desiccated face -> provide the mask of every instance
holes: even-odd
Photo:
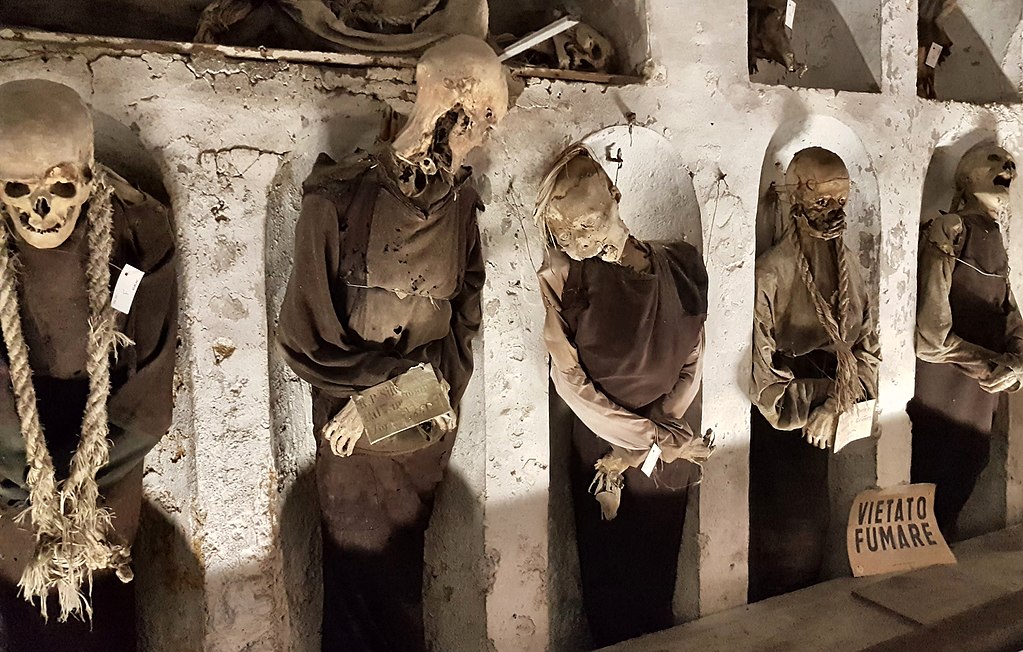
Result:
[[[982,196],[1002,198],[1007,197],[1012,183],[1017,175],[1016,166],[1012,155],[999,146],[988,143],[982,143],[971,148],[962,158],[956,171],[956,184],[958,189],[968,196]]]
[[[547,208],[546,227],[554,244],[571,258],[577,260],[599,257],[608,262],[616,262],[620,260],[630,233],[620,217],[618,207],[618,193],[602,169],[589,157],[578,157],[567,164],[556,184]]]
[[[54,248],[62,244],[73,232],[83,206],[91,195],[93,178],[93,133],[91,116],[87,107],[75,91],[63,85],[43,80],[21,80],[0,85],[0,202],[17,234],[29,245],[42,249]]]
[[[427,50],[416,68],[417,95],[412,114],[392,145],[396,156],[405,163],[419,167],[426,174],[431,176],[439,171],[452,174],[461,167],[467,154],[483,142],[487,134],[506,114],[508,106],[508,87],[504,69],[493,50],[482,40],[459,34]]]
[[[839,236],[845,228],[845,207],[850,193],[850,182],[847,170],[840,157],[830,151],[815,147],[802,150],[794,156],[786,173],[786,184],[796,220],[805,220],[805,225],[818,237],[829,239]]]

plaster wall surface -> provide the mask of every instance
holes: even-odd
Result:
[[[548,412],[547,360],[541,336],[542,310],[534,273],[543,243],[530,218],[536,189],[554,156],[576,139],[633,120],[667,138],[691,184],[702,218],[703,250],[711,281],[701,429],[714,431],[719,449],[708,462],[687,530],[687,618],[743,604],[746,589],[750,342],[758,209],[766,161],[776,135],[796,123],[820,124],[819,139],[846,143],[851,132],[862,146],[860,171],[876,180],[876,214],[849,217],[876,222],[876,277],[881,346],[879,438],[870,462],[876,483],[886,487],[909,479],[909,430],[904,408],[913,391],[913,336],[917,235],[925,179],[935,149],[977,129],[996,136],[1011,152],[1023,152],[1023,116],[1016,107],[926,102],[915,96],[916,38],[914,3],[887,0],[881,4],[879,93],[855,93],[750,84],[746,68],[744,0],[679,4],[671,0],[650,0],[650,81],[620,88],[531,80],[516,105],[472,162],[487,211],[479,216],[487,267],[483,330],[476,343],[477,365],[448,483],[441,490],[427,558],[427,608],[437,650],[543,650],[553,640],[579,639],[547,579],[564,570],[550,548],[573,545],[550,530],[553,461]],[[312,650],[317,645],[315,506],[307,483],[312,446],[305,389],[284,371],[268,343],[283,282],[298,188],[319,148],[342,155],[369,136],[384,104],[405,111],[414,95],[411,70],[306,65],[229,60],[208,49],[193,54],[25,41],[13,30],[0,30],[0,80],[42,76],[72,85],[100,112],[126,128],[154,163],[174,209],[181,257],[181,321],[175,426],[147,463],[146,531],[138,551],[143,636],[148,650]],[[1020,474],[1006,472],[1004,519],[1019,520],[1023,503]],[[1020,460],[1019,405],[1010,405],[1006,460]],[[1016,288],[1023,240],[1010,230],[1008,243]],[[652,184],[640,190],[655,202],[663,190]]]

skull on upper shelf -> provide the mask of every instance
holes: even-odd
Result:
[[[508,80],[504,68],[492,48],[483,41],[469,36],[459,35],[450,38],[426,51],[418,63],[416,74],[417,96],[411,115],[392,143],[393,152],[399,160],[431,176],[439,171],[451,176],[459,170],[469,152],[483,143],[487,133],[507,114],[509,98]]]
[[[610,41],[592,27],[584,23],[579,23],[574,27],[553,37],[553,45],[557,60],[557,64],[560,69],[590,72],[607,72],[611,67],[615,52],[614,47]]]
[[[52,81],[29,79],[0,84],[0,206],[19,237],[32,246],[42,249],[54,248],[62,244],[73,232],[83,207],[91,195],[93,186],[94,144],[93,124],[89,108],[73,89]]]

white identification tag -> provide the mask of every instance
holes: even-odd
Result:
[[[867,438],[872,435],[876,403],[876,398],[858,403],[839,416],[833,450],[836,453],[852,442]]]
[[[794,21],[794,17],[796,8],[796,4],[795,0],[788,0],[787,2],[785,16],[785,25],[789,30],[793,29]]]
[[[652,473],[662,451],[660,447],[655,442],[649,452],[641,468],[641,470],[648,478]]]
[[[111,296],[111,307],[124,314],[128,314],[139,286],[145,273],[129,264],[125,264],[123,270],[118,278]]]
[[[926,65],[931,68],[936,68],[940,56],[943,50],[942,46],[937,43],[932,43],[928,52],[925,62]]]

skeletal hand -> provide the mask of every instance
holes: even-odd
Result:
[[[985,377],[979,380],[979,384],[984,391],[993,394],[1011,390],[1020,383],[1020,375],[1018,371],[1007,365],[1002,363],[996,363],[994,371]]]
[[[331,451],[339,457],[346,457],[351,455],[354,451],[356,444],[365,432],[365,427],[352,401],[349,401],[342,410],[331,419],[324,427],[322,432],[323,436],[330,443]]]
[[[804,428],[804,434],[806,442],[821,449],[825,449],[832,445],[836,434],[839,416],[834,403],[830,399],[811,412]]]

